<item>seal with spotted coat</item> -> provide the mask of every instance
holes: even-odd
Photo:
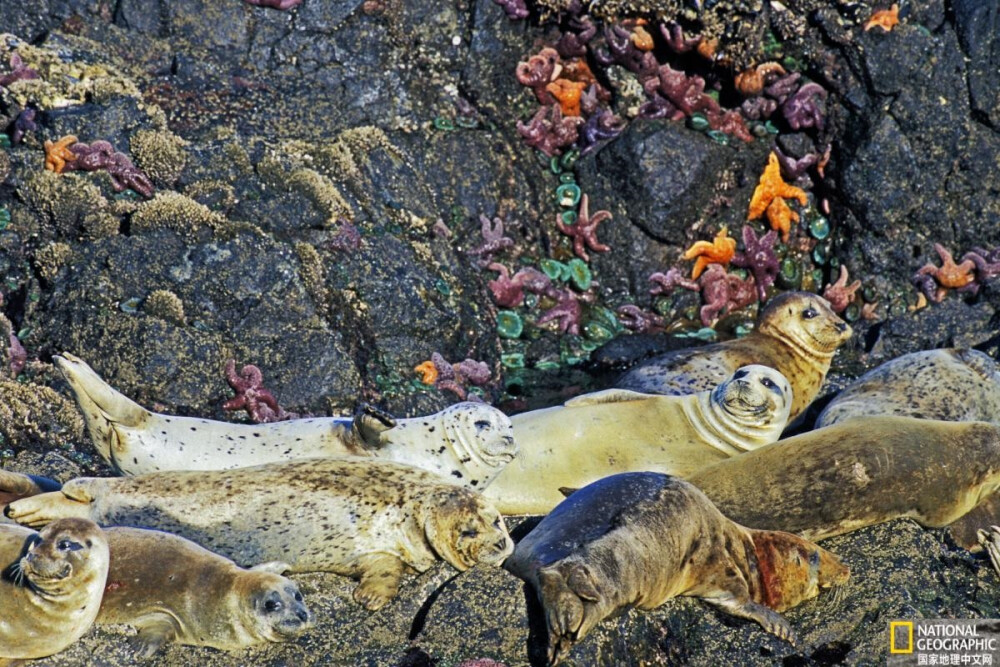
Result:
[[[365,412],[353,420],[338,418],[301,419],[253,425],[152,413],[114,389],[78,357],[65,353],[53,358],[73,390],[97,451],[121,474],[133,475],[170,470],[217,470],[312,457],[349,455],[382,458],[433,471],[455,484],[482,489],[514,458],[517,450],[508,416],[488,405],[470,402],[458,403],[430,416],[397,420]]]
[[[731,614],[756,621],[767,631],[794,643],[793,629],[779,613],[817,595],[820,588],[845,584],[850,572],[834,555],[807,540],[787,533],[746,529],[727,518],[692,484],[668,475],[644,472],[612,475],[575,492],[541,521],[518,545],[504,567],[533,586],[544,610],[549,638],[549,665],[555,665],[604,618],[631,607],[650,610],[679,595],[697,596]]]
[[[246,566],[269,561],[286,561],[291,572],[328,571],[361,579],[353,598],[370,609],[378,609],[395,596],[405,571],[423,572],[442,559],[462,571],[480,562],[499,565],[513,547],[501,515],[480,494],[446,482],[433,473],[394,462],[346,457],[298,460],[223,471],[168,471],[131,477],[73,479],[58,491],[16,500],[4,510],[9,518],[35,527],[63,517],[87,517],[102,524],[142,527],[176,533]]]
[[[521,453],[484,492],[504,514],[546,513],[562,500],[559,487],[580,487],[612,473],[645,470],[686,476],[718,461],[775,442],[785,427],[793,397],[789,383],[778,371],[762,366],[749,366],[739,369],[713,390],[685,396],[651,395],[622,390],[610,390],[576,397],[561,406],[524,413],[511,418]]]
[[[625,374],[615,385],[621,388],[653,394],[684,395],[710,389],[729,376],[738,368],[750,364],[761,364],[779,370],[791,384],[794,396],[789,418],[794,420],[816,397],[829,369],[834,352],[853,335],[851,327],[832,311],[828,302],[818,295],[806,292],[789,292],[773,297],[761,312],[756,329],[745,337],[687,350],[679,350],[645,361]]]

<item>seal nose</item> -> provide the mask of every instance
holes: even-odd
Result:
[[[304,623],[308,623],[310,619],[310,616],[308,611],[304,609],[297,610],[297,617]]]
[[[736,379],[744,378],[748,375],[748,371],[744,369],[740,369],[735,372],[734,377]]]
[[[848,324],[845,322],[841,322],[836,325],[837,330],[841,333],[845,332],[848,328]]]

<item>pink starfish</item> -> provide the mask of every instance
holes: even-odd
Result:
[[[449,364],[440,353],[434,352],[430,357],[438,376],[433,385],[442,391],[447,390],[454,392],[461,400],[466,400],[468,396],[465,385],[470,384],[477,386],[485,385],[490,379],[492,373],[486,363],[468,358],[455,364]],[[476,396],[472,400],[479,400]]]
[[[855,294],[861,286],[861,281],[857,280],[849,285],[847,284],[848,276],[848,270],[845,264],[841,264],[838,280],[834,283],[827,285],[823,293],[823,297],[829,302],[833,312],[842,313],[855,298]]]
[[[780,268],[774,248],[777,238],[777,230],[771,230],[760,238],[751,226],[745,225],[742,232],[742,236],[746,252],[737,254],[731,261],[734,266],[748,269],[754,277],[760,302],[766,301],[766,289],[773,284],[779,272]]]
[[[27,360],[27,352],[15,334],[12,331],[9,335],[9,347],[8,349],[9,363],[13,376],[17,376],[23,369]],[[0,299],[1,304],[3,299]]]
[[[238,376],[235,369],[236,365],[235,359],[231,359],[226,363],[225,373],[227,381],[236,392],[236,396],[223,403],[222,409],[229,411],[244,409],[255,423],[266,423],[297,418],[298,414],[285,412],[279,405],[276,399],[270,391],[263,387],[262,373],[259,368],[253,365],[245,365]]]
[[[256,6],[262,6],[269,7],[281,10],[287,10],[295,7],[302,3],[303,0],[243,0],[247,3]]]
[[[551,321],[556,321],[559,332],[575,335],[579,333],[582,316],[582,308],[576,294],[569,290],[551,290],[550,296],[557,299],[557,304],[541,315],[536,323],[541,325]]]
[[[702,288],[702,296],[705,304],[700,311],[700,317],[704,326],[708,327],[723,312],[727,313],[751,304],[757,300],[755,282],[752,276],[744,280],[733,274],[727,274],[724,268],[718,264],[711,264],[699,280]]]
[[[589,212],[589,202],[588,195],[584,194],[581,198],[577,219],[573,225],[565,225],[558,217],[556,224],[559,230],[573,239],[574,253],[585,261],[590,261],[585,247],[596,252],[608,252],[611,247],[598,242],[596,235],[596,228],[601,222],[612,218],[612,214],[605,210],[598,211],[591,216]]]
[[[543,273],[531,267],[522,268],[512,278],[506,266],[498,263],[492,263],[486,268],[499,272],[497,279],[488,282],[488,286],[497,305],[507,308],[519,306],[523,301],[525,289],[534,293],[542,293],[551,286],[551,280]]]
[[[514,245],[514,240],[504,235],[504,222],[500,217],[496,217],[491,221],[487,216],[480,214],[480,220],[483,243],[475,249],[469,250],[467,254],[479,256],[480,265],[485,265],[493,254]]]
[[[666,325],[666,320],[657,314],[644,311],[636,305],[629,304],[618,307],[617,312],[620,320],[623,326],[628,329],[640,333],[655,333],[663,331]]]
[[[682,271],[676,268],[670,268],[666,274],[659,272],[655,272],[648,277],[649,282],[654,283],[654,287],[650,289],[650,294],[655,295],[670,295],[678,286],[694,291],[701,289],[697,282],[687,279]]]

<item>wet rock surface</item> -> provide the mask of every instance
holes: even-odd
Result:
[[[751,196],[773,146],[797,159],[830,148],[825,170],[785,176],[810,195],[778,256],[791,267],[774,289],[825,289],[844,266],[863,283],[852,312],[855,339],[836,356],[826,395],[880,361],[931,346],[962,345],[1000,354],[997,278],[977,268],[975,294],[929,282],[929,300],[912,279],[923,265],[941,266],[937,242],[961,264],[969,251],[1000,246],[1000,97],[996,3],[923,1],[904,5],[894,30],[863,29],[878,4],[795,1],[761,8],[731,1],[674,11],[685,30],[718,37],[717,65],[657,43],[654,56],[703,81],[725,110],[740,106],[731,72],[772,58],[826,89],[823,127],[795,128],[779,116],[751,142],[709,135],[690,114],[683,121],[633,118],[644,93],[627,67],[588,61],[610,98],[600,103],[629,123],[574,162],[543,156],[526,145],[516,126],[534,116],[539,102],[514,76],[516,66],[572,30],[564,2],[532,2],[528,19],[514,21],[494,2],[305,1],[291,12],[252,6],[236,0],[8,0],[0,5],[0,78],[15,70],[14,53],[38,76],[0,86],[0,126],[11,136],[24,109],[38,110],[21,143],[0,147],[0,456],[3,467],[59,477],[109,473],[91,446],[51,356],[65,350],[78,354],[121,391],[155,410],[225,419],[225,361],[257,365],[284,408],[315,415],[348,415],[362,399],[402,416],[433,412],[458,399],[454,393],[423,384],[413,368],[439,352],[448,362],[485,361],[492,376],[472,394],[512,410],[548,405],[608,383],[634,360],[705,338],[696,291],[651,295],[650,273],[691,269],[682,252],[725,226],[739,240]],[[608,621],[572,653],[572,664],[867,664],[883,660],[888,620],[913,617],[998,617],[997,581],[984,558],[955,549],[943,535],[903,520],[823,543],[850,564],[854,575],[842,601],[824,596],[787,613],[803,640],[797,649],[689,599]],[[321,623],[299,642],[236,655],[172,646],[150,664],[457,664],[484,656],[517,665],[540,659],[537,616],[519,581],[497,569],[460,574],[441,566],[409,582],[392,606],[370,615],[350,601],[351,582],[331,575],[297,576]],[[156,190],[151,199],[117,187],[108,171],[45,172],[44,140],[108,141],[148,175]],[[560,206],[562,185],[577,185],[596,210],[613,214],[596,229],[608,252],[592,250],[583,263],[555,222],[577,206]],[[126,634],[97,630],[48,664],[132,664]],[[512,306],[499,304],[489,284],[499,278],[491,260],[510,270],[544,269],[551,283]],[[614,313],[630,303],[663,321],[642,335],[630,335]],[[714,322],[721,336],[733,335],[753,321],[755,303]],[[508,243],[489,253],[480,215],[501,220]],[[641,2],[603,3],[601,16],[628,19]],[[726,11],[745,18],[740,31],[725,28]],[[542,320],[560,307],[569,319]]]

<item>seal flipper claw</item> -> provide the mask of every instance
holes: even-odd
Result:
[[[993,525],[988,532],[984,530],[980,529],[977,534],[979,543],[985,550],[995,571],[1000,575],[1000,526]]]
[[[358,562],[358,569],[361,573],[360,581],[353,593],[354,600],[371,611],[376,611],[384,606],[394,598],[398,592],[405,565],[402,560],[393,555],[384,553],[363,555]]]
[[[352,424],[352,430],[359,442],[365,447],[376,448],[382,446],[381,437],[382,433],[396,426],[397,422],[394,416],[386,411],[367,403],[361,403],[355,413]]]
[[[787,641],[795,647],[797,638],[790,624],[781,614],[765,606],[748,599],[744,601],[739,599],[735,596],[728,595],[723,597],[713,598],[706,598],[706,601],[712,603],[728,613],[743,618],[755,621],[761,625],[765,631]]]
[[[139,659],[144,660],[149,659],[166,644],[176,639],[177,635],[177,630],[174,620],[168,615],[164,613],[152,613],[137,620],[135,624],[138,629],[138,633],[132,641],[133,646]]]

